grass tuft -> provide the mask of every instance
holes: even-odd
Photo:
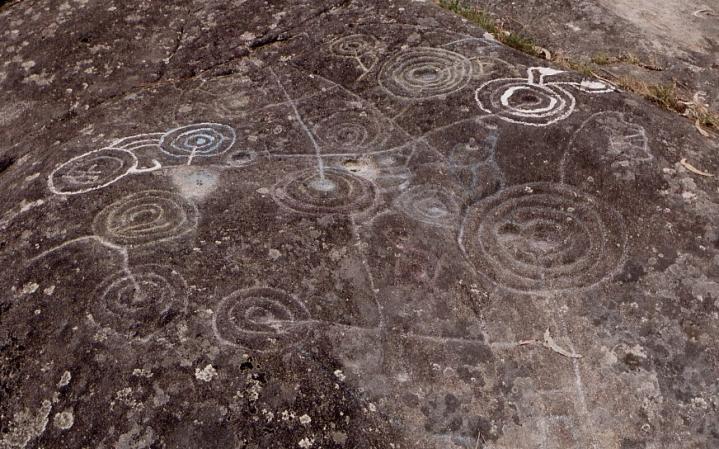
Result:
[[[592,57],[591,62],[597,65],[607,65],[611,64],[612,60],[610,56],[608,54],[604,53],[597,53]]]
[[[464,5],[461,0],[438,0],[439,6],[452,12],[481,27],[491,34],[499,41],[510,47],[534,56],[541,57],[543,53],[537,49],[535,44],[531,38],[524,36],[512,31],[504,29],[499,21],[481,9]]]
[[[648,84],[633,77],[625,76],[617,77],[607,71],[614,81],[600,77],[594,72],[602,66],[619,63],[633,65],[649,70],[659,71],[663,70],[654,63],[643,62],[640,58],[630,53],[614,56],[604,53],[597,53],[588,61],[571,59],[563,55],[550,52],[552,62],[565,69],[570,69],[579,73],[586,77],[597,77],[618,87],[641,96],[667,110],[676,112],[692,119],[700,129],[713,131],[719,133],[719,115],[715,114],[697,100],[690,102],[682,100],[679,95],[676,83],[666,84]],[[481,9],[465,5],[462,0],[436,0],[439,6],[452,12],[481,27],[494,36],[495,39],[510,47],[536,57],[544,57],[545,53],[535,43],[531,38],[524,36],[513,31],[504,29],[502,22]]]

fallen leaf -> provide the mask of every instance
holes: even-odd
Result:
[[[685,158],[680,161],[681,165],[689,171],[695,174],[706,177],[714,177],[715,175],[709,173],[704,171],[700,170],[689,163],[686,158]]]

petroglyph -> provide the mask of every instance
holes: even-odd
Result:
[[[623,263],[626,241],[623,219],[618,213],[603,205],[601,201],[566,185],[547,183],[533,183],[510,187],[480,202],[468,211],[461,238],[464,250],[480,272],[484,272],[492,279],[505,288],[524,292],[543,293],[590,287],[608,278]]]
[[[165,133],[145,133],[122,138],[113,142],[111,146],[113,148],[120,148],[128,150],[139,150],[148,148],[153,149],[159,149],[160,142]]]
[[[73,195],[86,193],[106,187],[129,175],[149,172],[161,169],[162,165],[155,159],[150,167],[138,167],[139,162],[136,152],[159,151],[174,157],[187,159],[186,164],[190,165],[195,158],[210,157],[224,153],[234,145],[236,138],[235,129],[226,125],[214,123],[200,123],[174,129],[164,133],[150,133],[131,136],[114,141],[111,147],[91,151],[75,157],[60,165],[48,177],[48,187],[53,193],[63,195]]]
[[[180,196],[171,192],[158,190],[149,190],[131,194],[109,205],[96,215],[93,225],[93,229],[96,235],[116,245],[123,246],[137,246],[155,243],[179,237],[196,229],[198,222],[198,212],[196,206]]]
[[[494,57],[483,56],[479,57],[471,58],[472,68],[472,76],[474,79],[483,80],[489,79],[498,74],[503,74],[507,72],[520,76],[518,70],[513,66],[504,60]]]
[[[174,129],[163,135],[159,145],[162,152],[175,157],[187,158],[187,165],[191,164],[194,158],[201,157],[209,157],[221,154],[228,150],[234,145],[236,138],[235,130],[230,126],[214,123],[200,123]]]
[[[461,54],[440,48],[418,47],[401,51],[392,56],[383,66],[379,75],[379,83],[389,94],[406,99],[423,99],[450,94],[463,88],[472,80],[473,70],[473,65],[471,61]]]
[[[338,38],[331,42],[329,47],[332,54],[338,57],[347,58],[354,60],[363,73],[356,81],[360,80],[373,70],[379,59],[377,53],[379,43],[375,37],[365,34],[355,34]]]
[[[373,36],[362,34],[354,34],[335,39],[330,45],[330,49],[336,56],[355,58],[366,54],[375,51],[378,44],[377,39]]]
[[[323,153],[333,153],[337,154],[348,153],[352,154],[379,151],[384,150],[383,143],[386,139],[379,118],[362,110],[354,109],[335,112],[318,120],[312,129],[319,143],[323,148]]]
[[[585,92],[601,93],[610,92],[611,88],[600,82],[583,81],[579,83],[567,82],[547,82],[545,78],[562,72],[557,70],[539,67],[530,67],[528,71],[528,78],[506,78],[493,80],[485,83],[476,90],[475,97],[481,110],[509,122],[538,127],[551,125],[567,118],[573,113],[576,106],[576,98],[564,87],[573,87]]]
[[[268,350],[301,342],[302,326],[310,323],[310,314],[301,301],[282,290],[266,287],[258,287],[237,291],[221,300],[213,315],[213,330],[218,340],[224,344],[262,350]]]
[[[12,70],[27,62],[27,55],[6,65],[9,105],[17,102],[16,94],[55,103],[42,111],[29,108],[2,129],[0,193],[6,206],[0,221],[5,241],[0,247],[7,297],[0,300],[0,359],[11,368],[0,373],[0,415],[36,410],[43,398],[53,398],[48,431],[20,440],[9,422],[0,437],[33,445],[204,447],[343,446],[552,449],[657,446],[665,438],[692,438],[689,447],[713,447],[711,342],[716,306],[712,276],[718,269],[711,206],[712,180],[689,172],[681,158],[712,174],[716,165],[681,126],[625,94],[599,96],[613,89],[604,83],[542,67],[486,36],[485,32],[425,1],[297,3],[244,1],[242,8],[155,6],[128,12],[122,3],[86,13],[109,25],[124,17],[134,24],[176,15],[167,35],[131,36],[118,54],[110,46],[127,27],[116,27],[104,44],[102,27],[77,27],[67,39],[109,52],[86,58],[103,79],[58,72],[58,84],[37,92]],[[687,253],[697,258],[685,278],[667,267]],[[668,165],[654,183],[626,183],[632,173],[641,181]],[[65,65],[36,58],[39,71]],[[642,344],[642,357],[615,349]],[[36,39],[11,44],[38,52]],[[650,370],[657,370],[656,385],[642,387]],[[19,15],[6,34],[22,30]],[[109,405],[98,413],[87,413],[95,403]],[[13,6],[2,11],[11,15],[28,8]],[[34,130],[9,128],[23,120]],[[72,381],[57,383],[64,372],[72,372]],[[115,73],[130,74],[119,86]],[[45,14],[34,10],[23,21]]]
[[[229,156],[225,158],[225,164],[229,165],[229,166],[238,168],[247,166],[252,164],[256,162],[258,158],[257,152],[250,150],[236,150],[229,153]]]
[[[187,286],[183,277],[175,270],[169,267],[155,264],[149,264],[125,269],[108,278],[98,287],[97,300],[92,306],[92,314],[94,319],[103,326],[107,326],[121,334],[145,339],[160,330],[171,320],[179,314],[184,313],[187,307]]]
[[[95,150],[73,158],[62,164],[52,172],[48,180],[48,187],[54,194],[80,194],[103,188],[117,181],[130,173],[137,168],[138,161],[135,155],[129,150],[116,148],[104,148],[106,149]]]
[[[446,227],[452,227],[456,226],[459,220],[461,210],[458,202],[453,193],[440,186],[430,185],[420,185],[406,190],[395,202],[395,207],[410,217],[421,222],[435,226]]]
[[[296,172],[281,181],[273,187],[272,193],[273,197],[278,204],[295,212],[312,215],[349,214],[361,212],[371,207],[375,203],[376,191],[374,185],[367,179],[354,175],[347,171],[334,168],[326,168],[323,178],[318,171],[313,169]]]
[[[496,161],[496,151],[498,142],[500,138],[499,131],[496,127],[486,124],[481,118],[473,118],[451,124],[426,134],[424,138],[428,143],[447,159],[440,164],[448,167],[449,171],[465,189],[464,194],[466,201],[470,203],[494,193],[505,185],[505,177],[503,172]]]
[[[377,157],[364,157],[346,160],[340,164],[344,169],[359,176],[367,179],[373,183],[380,192],[397,190],[401,191],[407,188],[411,182],[412,174],[411,170],[393,154],[390,154]]]
[[[581,127],[574,134],[562,159],[560,168],[562,183],[572,179],[574,185],[582,182],[584,177],[591,176],[586,168],[592,168],[591,172],[595,177],[597,172],[611,171],[614,176],[621,179],[630,180],[634,179],[635,169],[655,159],[648,146],[648,138],[644,127],[626,120],[625,114],[617,112],[602,112],[593,115],[583,123]]]

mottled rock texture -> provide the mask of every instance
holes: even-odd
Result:
[[[23,0],[0,7],[0,448],[174,448],[699,449],[719,448],[719,185],[715,176],[719,167],[718,142],[700,136],[689,121],[575,73],[562,72],[497,43],[478,28],[425,1],[189,1]]]

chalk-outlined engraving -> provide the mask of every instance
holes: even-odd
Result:
[[[80,194],[103,188],[110,185],[136,170],[138,165],[138,158],[129,150],[117,148],[103,148],[77,156],[58,166],[51,174],[48,179],[48,187],[54,194],[69,195]]]
[[[470,59],[473,68],[472,73],[472,77],[477,80],[485,80],[498,73],[507,72],[512,75],[519,75],[519,71],[512,65],[506,61],[495,57],[482,56],[480,57],[475,57]]]
[[[377,38],[366,34],[354,34],[340,37],[330,43],[330,49],[333,54],[343,57],[355,58],[366,54],[375,50],[378,44]]]
[[[624,114],[611,111],[597,113],[588,118],[573,135],[563,156],[560,167],[561,179],[564,184],[567,178],[574,176],[569,171],[568,165],[573,158],[581,158],[589,166],[600,165],[600,169],[612,171],[615,176],[620,177],[633,176],[628,174],[638,165],[654,160],[654,156],[649,148],[649,140],[644,127],[627,120]]]
[[[197,157],[210,157],[224,153],[234,145],[236,138],[235,130],[231,126],[215,123],[199,123],[177,128],[167,132],[161,137],[159,146],[162,151],[171,156],[183,158],[187,158],[187,165],[191,164],[193,159]]]
[[[610,87],[600,82],[586,81],[576,83],[572,82],[556,82],[546,81],[546,77],[564,72],[558,70],[541,67],[530,67],[527,78],[505,78],[489,81],[480,86],[475,93],[475,98],[480,109],[487,113],[495,115],[501,119],[508,122],[537,127],[548,126],[568,118],[573,113],[576,106],[576,98],[565,87],[571,87],[584,92],[595,93],[603,93],[613,91]]]
[[[464,192],[456,194],[462,196],[465,204],[471,204],[484,197],[494,193],[505,185],[505,175],[496,160],[497,145],[500,137],[499,130],[496,126],[486,123],[486,116],[466,119],[436,129],[424,134],[423,139],[444,159],[440,163],[442,170],[448,169],[450,174],[464,187]]]
[[[234,145],[236,138],[235,130],[231,126],[215,123],[200,123],[174,129],[164,133],[149,133],[130,136],[115,140],[109,147],[90,151],[72,158],[56,167],[48,178],[48,188],[56,195],[74,195],[87,193],[107,187],[128,175],[145,173],[162,169],[162,164],[153,159],[150,167],[139,167],[138,152],[161,152],[176,158],[187,158],[186,164],[190,166],[195,158],[215,156],[224,153]]]
[[[149,338],[176,316],[185,312],[188,304],[186,282],[178,272],[169,267],[156,264],[149,264],[134,267],[130,270],[125,269],[106,279],[97,289],[96,300],[92,307],[93,318],[100,324],[111,328],[120,334],[142,338]]]
[[[346,153],[352,154],[378,151],[382,149],[382,145],[386,139],[379,118],[362,110],[356,109],[349,109],[335,112],[318,120],[312,127],[312,131],[316,137],[318,142],[323,149],[323,153],[341,154]]]
[[[367,34],[354,34],[337,38],[329,44],[330,52],[337,57],[348,58],[354,60],[363,73],[356,81],[360,80],[373,70],[378,61],[378,57],[376,52],[379,44],[375,37]]]
[[[235,167],[243,167],[254,164],[256,161],[257,163],[258,155],[256,151],[250,150],[243,150],[234,150],[230,152],[224,161],[228,166]]]
[[[113,148],[121,148],[132,151],[147,149],[159,149],[160,141],[164,134],[165,133],[145,133],[121,138],[113,142],[111,146]]]
[[[430,225],[450,228],[456,226],[459,221],[461,210],[459,203],[452,192],[438,185],[419,185],[408,189],[399,196],[395,201],[395,207],[411,218]]]
[[[96,235],[118,246],[136,246],[159,242],[179,237],[194,230],[198,223],[198,212],[196,206],[181,196],[172,192],[157,190],[149,190],[131,194],[109,205],[96,215],[93,225],[93,229]]]
[[[310,313],[305,306],[299,299],[280,289],[265,287],[255,287],[236,291],[221,300],[214,312],[212,324],[216,338],[223,344],[254,349],[260,351],[281,347],[285,348],[301,341],[302,333],[302,325],[312,324]]]
[[[451,94],[462,89],[472,80],[473,63],[463,55],[446,49],[426,47],[415,47],[395,53],[383,66],[379,75],[379,84],[385,91],[394,96],[405,99],[418,100]]]
[[[605,206],[597,199],[568,185],[541,182],[509,187],[480,202],[468,210],[460,237],[462,248],[479,271],[484,273],[501,286],[510,290],[540,294],[590,287],[606,279],[620,267],[625,256],[626,238],[623,219],[620,214]]]
[[[51,254],[76,244],[97,243],[119,254],[124,272],[131,278],[133,277],[129,262],[129,248],[146,246],[178,238],[195,230],[198,223],[198,212],[196,206],[180,196],[172,192],[157,190],[149,190],[131,194],[107,206],[96,215],[92,225],[95,234],[78,237],[66,241],[43,252],[29,260],[30,265]]]
[[[334,168],[325,168],[324,177],[315,169],[303,170],[292,174],[275,185],[272,191],[272,196],[278,204],[294,212],[311,215],[324,215],[337,214],[344,215],[358,213],[370,208],[374,204],[376,197],[376,188],[369,180],[355,175],[345,170]]]
[[[383,192],[395,190],[402,191],[408,187],[412,178],[412,172],[401,159],[392,154],[375,157],[368,157],[366,156],[358,158],[345,160],[338,164],[350,172],[367,179],[376,186],[379,192]]]

